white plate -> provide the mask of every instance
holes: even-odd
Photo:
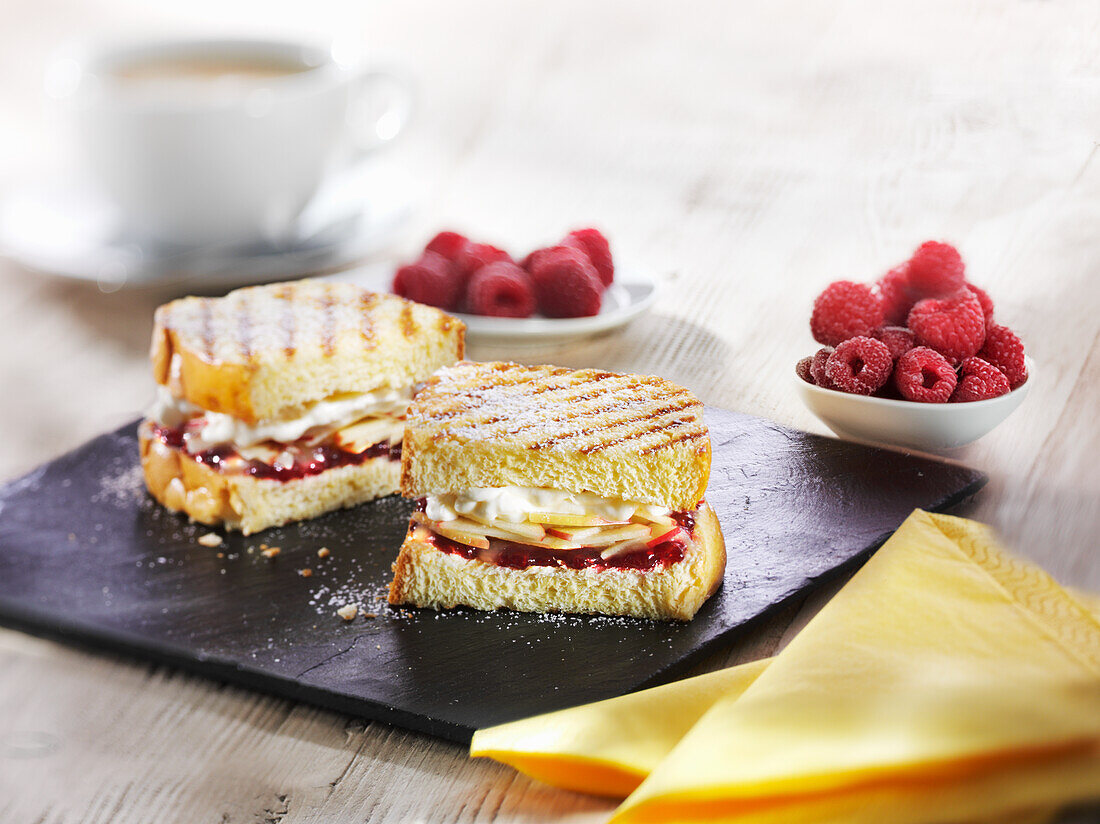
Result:
[[[148,288],[220,288],[293,278],[345,267],[387,247],[412,212],[413,198],[409,177],[368,163],[326,183],[299,217],[292,237],[277,243],[260,242],[242,246],[229,244],[198,248],[174,247],[144,243],[128,235],[114,209],[93,191],[65,180],[53,184],[37,181],[11,189],[0,202],[0,255],[31,270],[60,278],[95,284],[103,291]]]
[[[614,283],[604,292],[600,313],[592,317],[554,319],[539,316],[527,318],[505,318],[455,313],[467,326],[468,340],[494,344],[521,345],[544,345],[565,342],[594,335],[623,326],[646,311],[654,302],[658,293],[658,284],[652,277],[631,269],[617,270]],[[346,271],[334,276],[335,279],[351,281],[378,291],[390,291],[394,268],[372,267]]]
[[[995,428],[1019,406],[1035,379],[1035,363],[1030,357],[1026,357],[1028,380],[1013,391],[993,399],[961,403],[924,403],[852,394],[815,386],[795,376],[797,390],[806,406],[837,435],[843,438],[864,442],[931,452],[953,449],[971,443]]]

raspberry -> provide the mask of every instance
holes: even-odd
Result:
[[[512,261],[498,261],[480,268],[474,273],[469,282],[466,301],[470,312],[482,315],[523,318],[532,315],[535,309],[535,298],[530,276]]]
[[[991,364],[1002,372],[1008,380],[1011,389],[1015,389],[1026,381],[1028,377],[1023,345],[1019,337],[1007,327],[995,324],[988,327],[984,344],[978,353],[978,357]]]
[[[959,252],[950,244],[934,241],[927,241],[916,250],[909,262],[909,283],[917,297],[938,297],[953,294],[963,287],[965,280],[965,268]]]
[[[820,343],[835,346],[853,337],[867,335],[883,324],[884,317],[882,301],[869,286],[848,281],[837,281],[829,285],[815,300],[810,325],[814,339]]]
[[[993,323],[993,312],[994,310],[993,301],[985,290],[967,282],[966,288],[976,295],[982,308],[986,323],[987,331]]]
[[[895,361],[905,353],[915,346],[915,337],[912,331],[904,327],[898,326],[884,326],[873,331],[871,336],[885,344],[890,351],[892,357]]]
[[[455,310],[463,298],[463,285],[450,263],[442,256],[434,252],[426,251],[417,262],[399,268],[395,275],[392,288],[395,293],[412,301],[449,310]]]
[[[858,336],[842,342],[828,358],[824,372],[839,390],[856,394],[869,395],[884,385],[888,379],[893,368],[893,360],[886,345],[880,341],[864,336]]]
[[[503,250],[488,244],[468,242],[454,259],[454,266],[462,278],[464,284],[468,283],[470,276],[484,266],[497,261],[512,261],[510,255]]]
[[[876,287],[884,308],[885,323],[898,326],[903,326],[915,300],[911,293],[909,282],[908,263],[903,263],[884,274],[877,283]]]
[[[815,384],[811,371],[811,365],[814,359],[812,355],[799,360],[796,365],[796,373],[800,379],[811,384]]]
[[[953,363],[957,363],[977,353],[985,340],[985,319],[977,296],[965,288],[947,299],[927,298],[916,303],[909,315],[907,325],[915,335],[917,344],[931,348],[939,352]]]
[[[829,345],[818,350],[812,358],[811,367],[811,376],[815,384],[822,387],[835,389],[833,382],[829,379],[825,372],[825,368],[828,358],[835,350]]]
[[[544,251],[533,261],[530,273],[533,280],[538,307],[543,314],[549,317],[576,317],[597,315],[600,309],[603,286],[593,265],[585,254],[572,247],[555,247]]]
[[[608,240],[597,228],[585,228],[570,232],[561,243],[564,245],[573,246],[586,254],[595,268],[604,287],[610,286],[614,278],[614,266]]]
[[[951,398],[951,402],[969,402],[994,398],[1008,393],[1010,389],[1008,378],[996,367],[979,357],[969,357],[962,362],[959,381]]]
[[[933,350],[926,347],[915,347],[904,354],[898,359],[894,373],[894,382],[902,397],[907,400],[928,403],[945,403],[949,401],[957,383],[958,378],[954,369],[944,356]]]
[[[539,248],[531,252],[518,264],[529,273],[533,272],[539,261],[546,253],[556,249],[567,248],[572,248],[576,250],[576,246],[569,246],[563,244],[555,246]]]
[[[425,251],[430,251],[438,254],[450,261],[455,261],[459,255],[469,242],[465,236],[451,231],[444,231],[437,234],[425,247]]]

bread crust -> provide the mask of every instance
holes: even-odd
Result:
[[[252,424],[338,393],[370,391],[382,387],[402,388],[421,382],[438,369],[463,357],[465,326],[461,321],[439,310],[349,284],[308,280],[238,289],[220,298],[186,297],[163,305],[156,310],[150,353],[155,380],[170,389],[174,395],[204,409],[226,414]]]
[[[187,514],[194,521],[241,532],[247,535],[294,521],[312,518],[332,510],[348,507],[397,492],[401,465],[387,457],[372,458],[359,465],[332,468],[318,474],[288,481],[255,478],[247,475],[225,474],[201,464],[152,435],[150,422],[146,421],[139,428],[139,448],[147,487],[154,498],[169,509]]]
[[[695,538],[682,561],[657,571],[613,569],[603,570],[576,570],[560,567],[534,567],[518,570],[469,559],[442,551],[415,537],[416,526],[411,526],[393,567],[394,577],[389,590],[389,603],[440,609],[463,605],[483,610],[505,608],[533,612],[557,612],[620,615],[654,619],[689,621],[721,584],[726,562],[725,546],[718,519],[705,501],[696,515]]]
[[[461,362],[436,373],[414,399],[408,411],[402,459],[402,493],[411,498],[478,487],[534,486],[656,504],[676,510],[692,510],[705,495],[711,463],[711,446],[701,403],[686,389],[659,377],[504,363]]]

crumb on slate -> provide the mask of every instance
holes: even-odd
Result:
[[[317,552],[317,556],[320,558],[326,558],[331,554],[329,549],[326,547],[321,547]]]
[[[223,542],[221,537],[218,534],[210,532],[212,533],[206,533],[197,538],[197,543],[203,546],[212,548],[221,546]]]
[[[280,554],[281,550],[279,547],[269,547],[265,545],[262,545],[261,554],[270,559]]]
[[[356,617],[358,610],[357,604],[348,604],[337,610],[337,615],[345,621],[351,621]]]
[[[311,577],[313,573],[311,568],[303,568],[298,570],[298,574],[302,577]]]

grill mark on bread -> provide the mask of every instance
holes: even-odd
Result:
[[[431,417],[436,420],[469,414],[471,402],[476,399],[485,401],[485,405],[496,403],[507,403],[513,398],[525,398],[550,392],[566,392],[562,398],[554,398],[555,402],[570,403],[603,397],[611,398],[614,393],[648,386],[633,376],[623,376],[601,371],[593,381],[583,380],[565,383],[548,379],[542,382],[526,379],[525,375],[517,375],[509,384],[485,380],[470,386],[447,387],[447,393],[455,399],[449,410],[437,410],[432,412]],[[589,384],[618,377],[627,381],[623,386],[593,390]],[[508,434],[515,434],[544,425],[545,419],[508,430]],[[510,364],[505,368],[495,367],[495,372],[514,372],[524,369]],[[547,377],[555,378],[568,374],[570,370],[557,369]],[[582,393],[575,395],[568,395],[571,390]],[[551,420],[561,420],[565,418],[554,418]]]
[[[402,308],[400,321],[402,330],[406,337],[413,337],[417,330],[417,326],[413,314],[413,308],[411,304],[407,303]]]
[[[295,351],[296,314],[294,303],[294,288],[290,284],[282,287],[276,292],[276,296],[285,302],[282,315],[282,328],[284,339],[284,345],[283,350],[288,359],[294,355]]]
[[[580,450],[586,454],[589,454],[633,440],[640,440],[652,435],[663,432],[669,432],[688,426],[690,430],[679,438],[670,438],[666,441],[661,441],[640,451],[644,454],[648,454],[666,447],[679,440],[698,436],[706,433],[706,428],[696,420],[687,421],[680,419],[665,423],[659,423],[655,422],[646,428],[632,431],[613,441],[595,445],[589,448]]]
[[[654,420],[658,414],[648,415],[633,419],[625,419],[617,423],[603,428],[607,437],[602,441],[579,447],[578,451],[584,454],[591,454],[620,444],[626,441],[641,439],[656,433],[684,426],[687,422],[679,418],[669,421],[666,416],[687,407],[691,403],[687,403],[678,409],[671,408],[659,414],[662,420]],[[607,433],[626,427],[633,427],[620,436],[610,437]]]
[[[641,441],[647,454],[682,442],[705,438],[707,431],[698,414],[700,404],[688,391],[660,379],[595,371],[574,371],[555,367],[526,367],[514,364],[460,365],[429,382],[418,407],[410,415],[410,425],[426,426],[433,442],[453,437],[493,440],[507,439],[534,450],[578,442],[578,452],[589,455],[628,441]],[[656,436],[662,438],[658,444],[645,443]]]
[[[252,359],[252,319],[250,311],[250,301],[245,300],[240,302],[237,307],[237,341],[239,345],[240,352],[246,361]]]
[[[570,433],[563,433],[544,442],[544,446],[578,439],[596,432],[613,430],[626,426],[640,426],[643,421],[652,421],[646,430],[636,429],[613,442],[607,442],[588,445],[578,449],[584,454],[589,454],[616,443],[636,437],[641,437],[649,432],[672,426],[680,422],[676,421],[666,424],[658,424],[654,419],[681,411],[696,404],[693,399],[680,399],[680,400],[651,411],[642,409],[641,414],[621,417],[617,420],[604,422],[599,426]],[[635,405],[641,405],[650,399],[640,399]]]
[[[680,443],[695,441],[707,437],[708,433],[704,427],[699,431],[690,431],[667,441],[660,443],[642,450],[640,454],[644,455],[653,453]]]
[[[207,361],[212,361],[214,356],[215,335],[212,320],[212,301],[208,298],[202,298],[200,305],[200,319],[204,358]]]
[[[372,317],[372,311],[379,299],[378,294],[372,292],[370,293],[365,293],[360,297],[359,306],[361,317],[360,333],[364,348],[376,348],[377,342]]]
[[[577,450],[585,455],[590,455],[616,447],[633,440],[641,439],[659,432],[677,428],[678,424],[659,426],[644,431],[627,433],[621,437]],[[651,454],[666,448],[673,442],[669,440],[659,442],[651,446],[638,450],[639,454]]]
[[[331,356],[335,350],[335,325],[336,321],[335,308],[335,299],[331,291],[326,289],[321,297],[320,304],[322,311],[321,328],[322,342],[322,349],[326,356]]]
[[[513,401],[521,402],[532,396],[554,391],[566,393],[555,401],[570,403],[604,397],[630,390],[658,388],[655,383],[640,380],[635,376],[601,372],[572,374],[570,370],[557,368],[542,375],[532,374],[535,370],[513,364],[492,364],[485,367],[480,375],[469,376],[464,384],[454,375],[448,375],[429,381],[426,394],[439,394],[438,403],[442,403],[445,397],[453,400],[452,409],[456,414],[470,412],[471,402],[478,401],[480,405],[506,404]],[[613,388],[593,388],[592,383],[618,378],[624,384]],[[438,419],[444,410],[432,409],[431,416]],[[498,379],[483,374],[489,369],[498,374]],[[554,379],[566,376],[572,378],[565,383]],[[507,372],[522,373],[508,376],[511,380],[502,379]]]
[[[490,407],[495,404],[506,403],[513,399],[527,398],[552,391],[567,391],[576,386],[565,385],[521,383],[496,384],[483,382],[471,387],[465,387],[460,391],[451,388],[444,397],[450,399],[449,405],[433,407],[429,414],[430,421],[438,423],[457,417],[468,417],[473,414],[472,407],[476,404]],[[558,421],[577,416],[578,412],[574,412],[565,416],[554,418],[543,418],[506,431],[508,435],[512,435],[543,426],[549,421]],[[606,390],[602,392],[591,392],[587,395],[577,396],[580,401],[609,394]],[[562,403],[573,402],[573,398],[568,397],[556,398],[554,402]],[[443,397],[436,402],[443,405]],[[516,390],[510,394],[504,390]],[[612,391],[617,392],[624,386]]]
[[[632,407],[643,406],[652,403],[658,399],[648,395],[623,401],[619,400],[619,392],[632,391],[640,387],[636,384],[629,384],[607,392],[591,392],[584,396],[562,398],[563,402],[578,404],[588,400],[603,400],[602,405],[574,408],[563,415],[529,423],[506,432],[511,435],[517,435],[534,428],[544,426],[547,421],[556,423],[588,416],[605,414],[611,411],[623,411]],[[533,445],[529,448],[541,448],[588,434],[599,429],[614,427],[624,423],[643,419],[640,414],[629,418],[629,412],[626,418],[621,417],[597,427],[559,433]],[[645,413],[646,418],[652,413]]]

